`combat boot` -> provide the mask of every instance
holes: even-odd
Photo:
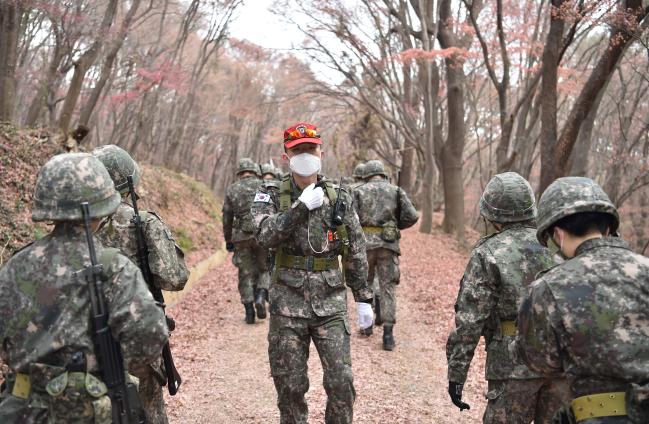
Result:
[[[245,322],[248,324],[254,324],[255,320],[255,310],[252,302],[248,302],[250,303],[244,303],[245,311]]]
[[[265,319],[267,315],[265,303],[267,302],[268,298],[268,291],[265,289],[259,289],[255,301],[255,307],[257,315],[257,318],[261,319]]]
[[[395,347],[395,341],[393,335],[393,325],[391,324],[384,324],[383,329],[383,349],[388,351],[392,351]]]

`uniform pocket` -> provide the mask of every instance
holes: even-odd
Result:
[[[329,270],[327,271],[323,271],[323,276],[328,286],[332,288],[339,288],[344,285],[344,281],[343,281],[341,273],[337,270]]]
[[[283,268],[277,269],[277,281],[282,284],[289,287],[297,288],[301,288],[304,284],[305,277],[301,272],[294,270]]]
[[[92,402],[92,404],[94,415],[94,424],[112,424],[112,407],[110,398],[105,395]]]

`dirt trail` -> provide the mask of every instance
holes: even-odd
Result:
[[[465,400],[472,405],[471,411],[460,412],[451,404],[447,394],[445,343],[448,332],[452,325],[453,305],[467,254],[451,239],[439,233],[427,236],[411,230],[404,233],[401,284],[398,291],[398,323],[395,327],[397,349],[391,353],[381,350],[381,329],[369,338],[359,336],[355,323],[356,309],[350,297],[350,315],[355,332],[352,336],[353,366],[357,396],[355,407],[355,423],[479,423],[484,409],[483,346],[478,347],[465,392]],[[275,392],[267,358],[267,319],[250,326],[243,323],[243,306],[239,303],[236,285],[236,271],[228,257],[180,301],[169,309],[179,325],[172,338],[173,350],[185,382],[178,395],[167,399],[171,423],[278,423]],[[307,395],[311,423],[323,423],[325,401],[321,367],[313,345],[309,363],[310,389]]]

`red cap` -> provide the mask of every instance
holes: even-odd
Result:
[[[284,146],[288,149],[292,148],[300,144],[305,143],[322,144],[322,142],[315,126],[307,123],[299,123],[284,130]]]

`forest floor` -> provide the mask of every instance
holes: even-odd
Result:
[[[484,348],[481,344],[477,349],[463,398],[471,405],[471,410],[462,412],[451,404],[447,392],[445,344],[448,333],[453,326],[453,306],[467,257],[467,250],[441,232],[425,235],[413,229],[405,232],[402,240],[401,281],[398,291],[398,323],[395,327],[396,349],[390,353],[381,349],[381,328],[375,328],[374,335],[368,338],[360,335],[356,324],[356,308],[349,295],[350,320],[354,330],[351,341],[354,380],[357,396],[354,410],[356,423],[480,423],[485,404]],[[229,256],[213,269],[177,303],[168,309],[179,325],[172,337],[172,348],[184,382],[179,394],[166,399],[171,423],[272,423],[279,422],[275,391],[268,363],[267,342],[268,320],[259,320],[253,325],[245,325],[243,318],[243,309],[238,297],[235,268]],[[323,423],[326,397],[322,384],[322,370],[317,353],[312,344],[309,365],[310,390],[307,394],[311,423]]]

